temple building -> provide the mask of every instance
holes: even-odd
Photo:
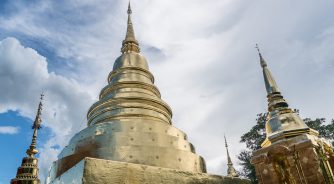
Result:
[[[266,125],[266,138],[261,146],[262,148],[253,152],[252,163],[255,167],[257,178],[259,184],[334,184],[334,179],[333,175],[334,167],[334,154],[330,143],[324,139],[318,137],[319,133],[308,127],[302,119],[289,107],[287,102],[283,97],[265,61],[257,47],[259,52],[260,62],[263,72],[264,80],[267,93],[268,103],[268,115]]]
[[[39,171],[38,166],[38,159],[34,156],[39,152],[36,148],[37,135],[38,131],[41,127],[41,122],[42,122],[41,118],[42,106],[43,94],[41,94],[40,102],[39,103],[38,107],[37,114],[32,127],[34,130],[30,147],[26,150],[27,155],[28,156],[23,158],[21,166],[18,168],[17,173],[15,178],[11,180],[10,184],[40,184],[40,180],[38,175]]]
[[[119,183],[133,184],[148,183],[182,183],[186,184],[205,183],[213,183],[236,184],[249,183],[249,181],[234,177],[228,177],[206,174],[206,167],[204,159],[196,153],[194,146],[187,139],[187,135],[172,125],[172,111],[168,104],[162,100],[159,90],[154,84],[154,77],[150,71],[146,59],[140,52],[139,44],[136,39],[131,18],[132,11],[129,3],[126,37],[122,43],[121,54],[116,60],[112,70],[108,76],[108,85],[101,90],[98,101],[91,106],[87,115],[88,122],[87,127],[75,135],[61,152],[57,160],[53,163],[46,181],[47,184],[79,184],[83,183],[88,184]]]

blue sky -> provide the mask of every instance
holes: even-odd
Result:
[[[17,169],[16,165],[22,164],[21,163],[20,157],[24,156],[26,147],[29,143],[29,132],[25,131],[29,129],[29,124],[30,120],[28,118],[24,118],[18,115],[17,112],[9,111],[0,115],[1,126],[8,126],[19,127],[18,133],[12,132],[16,134],[0,134],[0,144],[7,148],[2,150],[1,162],[3,165],[1,169],[2,171],[0,175],[1,181],[2,183],[6,183],[11,177],[16,170]],[[21,132],[23,128],[24,132]]]
[[[155,75],[156,83],[161,92],[163,99],[173,108],[173,125],[187,133],[197,152],[206,159],[209,173],[226,174],[226,158],[222,136],[226,134],[229,141],[233,160],[237,166],[236,154],[245,147],[239,141],[242,134],[254,125],[257,113],[266,112],[266,95],[257,53],[254,46],[258,43],[281,90],[291,107],[300,109],[301,116],[313,118],[322,117],[333,119],[332,109],[334,89],[334,17],[332,9],[334,1],[328,0],[295,0],[268,1],[264,0],[247,1],[239,0],[181,0],[177,1],[163,0],[132,1],[134,29],[144,55],[148,60],[151,72]],[[8,148],[0,153],[0,158],[7,156],[0,166],[0,183],[6,183],[13,177],[29,144],[32,131],[30,127],[35,116],[39,95],[44,90],[46,94],[43,116],[43,128],[39,142],[41,179],[45,177],[51,163],[73,135],[86,126],[86,114],[89,107],[97,99],[100,89],[106,85],[107,74],[111,71],[115,58],[120,55],[121,42],[125,34],[127,0],[40,0],[28,1],[0,1],[0,144]]]
[[[0,145],[7,149],[2,149],[0,161],[2,163],[0,175],[0,183],[6,183],[16,175],[17,167],[21,165],[22,158],[26,156],[25,152],[31,143],[32,131],[31,127],[33,122],[31,119],[24,117],[20,116],[18,112],[12,111],[8,111],[8,112],[0,114],[1,127],[7,126],[16,127],[16,131],[6,131],[9,133],[0,133]],[[39,138],[37,144],[40,144],[51,138],[52,138],[52,134],[49,128],[43,127],[39,134]]]

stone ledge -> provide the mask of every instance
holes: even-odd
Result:
[[[51,184],[69,184],[73,181],[77,184],[80,180],[80,184],[105,184],[109,183],[118,184],[250,184],[250,181],[244,179],[228,177],[216,175],[211,175],[204,173],[197,173],[182,171],[178,170],[144,165],[113,161],[110,160],[98,159],[87,157],[78,164],[78,166],[72,168],[59,177],[54,180]]]

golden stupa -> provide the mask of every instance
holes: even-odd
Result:
[[[268,115],[266,125],[266,140],[261,144],[262,148],[253,152],[252,163],[255,167],[258,181],[259,184],[334,184],[334,178],[333,174],[334,166],[334,156],[333,149],[328,141],[318,136],[318,132],[308,127],[302,119],[291,109],[279,90],[277,85],[265,61],[257,47],[259,52],[260,62],[263,72],[264,80],[266,88],[268,101]]]

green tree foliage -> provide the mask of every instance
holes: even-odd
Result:
[[[314,120],[310,119],[311,118],[308,118],[304,119],[305,123],[311,128],[317,130],[319,133],[320,137],[322,137],[332,142],[333,148],[334,146],[334,119],[331,120],[331,123],[327,124],[325,118],[318,118]]]
[[[256,124],[256,125],[252,127],[250,131],[241,136],[241,142],[246,144],[247,149],[242,151],[239,155],[238,158],[240,160],[240,164],[242,167],[242,169],[239,174],[244,177],[250,179],[253,184],[257,184],[258,182],[256,176],[255,168],[253,166],[250,162],[252,154],[252,151],[256,150],[260,148],[261,148],[261,144],[265,139],[266,138],[265,133],[265,125],[267,114],[268,113],[262,113],[257,115]]]
[[[257,184],[258,182],[256,178],[255,168],[251,164],[250,162],[253,151],[261,148],[261,143],[266,139],[265,128],[266,118],[268,114],[266,113],[257,114],[256,125],[251,128],[251,130],[241,136],[241,142],[246,144],[247,149],[242,151],[239,155],[238,158],[243,169],[239,172],[241,176],[250,179],[253,184]],[[334,147],[334,118],[330,123],[326,123],[325,118],[318,118],[313,120],[309,118],[303,119],[307,125],[311,128],[316,130],[319,132],[319,136],[327,139],[332,142]],[[298,110],[295,111],[298,113]]]

